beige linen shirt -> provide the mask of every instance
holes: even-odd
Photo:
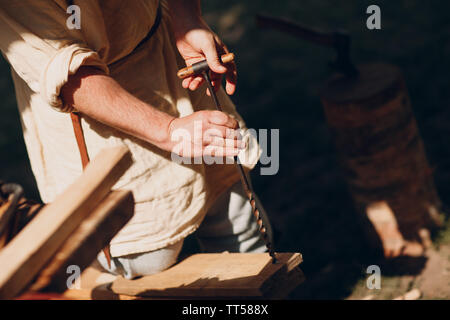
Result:
[[[182,88],[175,72],[184,64],[177,52],[170,29],[170,19],[166,5],[162,2],[162,20],[157,32],[141,45],[136,47],[147,35],[155,20],[158,4],[158,0],[74,0],[81,10],[81,29],[68,30],[66,22],[70,15],[66,13],[68,3],[64,0],[0,0],[0,49],[11,65],[24,136],[31,164],[42,199],[46,203],[50,202],[81,174],[82,166],[69,114],[70,109],[64,106],[59,96],[61,87],[66,83],[69,75],[74,73],[82,66],[94,66],[102,69],[138,98],[174,116],[182,117],[201,109],[213,109],[212,102],[202,89],[192,93]],[[239,179],[235,167],[231,165],[179,164],[171,161],[170,153],[84,116],[82,123],[89,156],[92,160],[103,148],[126,144],[132,153],[135,162],[114,187],[132,190],[136,201],[134,218],[111,241],[111,256],[118,256],[155,250],[177,242],[197,229],[207,211],[218,195]],[[257,161],[261,151],[248,132],[249,146],[246,151],[244,165],[251,169]],[[218,95],[225,111],[239,120],[241,127],[245,125],[228,96],[221,90]]]

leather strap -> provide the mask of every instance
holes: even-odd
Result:
[[[87,152],[87,148],[85,142],[83,131],[81,124],[81,118],[80,114],[76,112],[73,112],[70,114],[74,131],[80,155],[83,168],[84,169],[85,169],[90,160]]]
[[[82,127],[81,124],[81,118],[80,114],[76,112],[71,112],[71,118],[73,127],[82,163],[83,169],[85,169],[89,162],[89,157],[86,146]],[[109,268],[111,268],[111,261],[110,246],[108,245],[102,250],[106,258]]]
[[[85,142],[83,131],[81,124],[81,115],[77,112],[71,112],[71,118],[76,139],[82,163],[83,169],[87,166],[90,160]],[[142,39],[135,49],[135,50],[152,37],[157,30],[160,24],[161,20],[161,5],[159,4],[156,15],[154,23],[147,35],[144,39]],[[110,246],[108,245],[102,250],[106,257],[109,268],[111,268],[111,261]],[[69,0],[69,4],[73,4],[73,1]]]

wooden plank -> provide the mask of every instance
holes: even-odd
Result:
[[[36,291],[45,289],[52,292],[64,292],[67,288],[67,279],[69,275],[67,272],[69,266],[75,265],[82,270],[86,268],[93,262],[100,250],[106,246],[117,232],[130,220],[134,212],[134,200],[131,191],[120,190],[111,192],[83,222],[79,226],[69,237],[48,264],[39,274],[31,289]]]
[[[9,234],[9,229],[7,225],[8,224],[11,217],[7,217],[6,214],[9,210],[11,205],[11,200],[7,200],[1,203],[0,204],[0,249],[2,249],[6,244],[8,240]]]
[[[109,273],[99,270],[98,267],[90,266],[83,271],[80,280],[80,288],[72,288],[65,291],[62,296],[64,299],[75,300],[155,300],[150,298],[143,298],[134,296],[120,295],[114,293],[109,289],[111,283],[118,277]]]
[[[80,278],[80,287],[67,289],[63,294],[64,297],[68,299],[79,300],[93,300],[96,295],[97,291],[105,292],[107,296],[103,295],[99,300],[120,300],[106,287],[112,283],[117,277],[117,276],[101,271],[97,268],[90,266],[83,271]],[[106,286],[105,290],[102,286]]]
[[[86,168],[82,175],[70,186],[52,203],[45,206],[42,210],[5,248],[0,251],[0,263],[1,267],[0,280],[0,299],[6,299],[13,298],[23,290],[57,251],[62,244],[81,222],[98,204],[109,192],[111,188],[115,183],[130,166],[132,162],[131,154],[125,146],[103,150]]]
[[[222,253],[220,254],[197,254],[191,256],[169,269],[157,274],[140,278],[135,280],[127,280],[119,276],[111,285],[112,292],[118,295],[160,298],[168,297],[175,298],[191,297],[200,298],[212,297],[217,298],[281,298],[287,294],[304,280],[303,274],[298,267],[302,260],[301,253],[277,253],[278,263],[272,264],[270,256],[266,253],[251,254],[247,253]]]

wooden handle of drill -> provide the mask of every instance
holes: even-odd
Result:
[[[195,65],[201,65],[201,64],[206,62],[206,60],[195,63],[194,65],[186,67],[182,69],[181,69],[177,72],[177,76],[181,79],[183,79],[198,73],[199,70],[196,70]],[[234,61],[234,55],[233,53],[229,53],[221,56],[220,58],[223,64],[226,64],[231,62]]]

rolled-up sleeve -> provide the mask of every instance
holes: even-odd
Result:
[[[44,99],[53,107],[60,109],[61,111],[68,112],[72,111],[70,107],[64,106],[59,96],[61,87],[68,81],[69,75],[76,73],[81,66],[94,66],[102,69],[105,73],[109,73],[107,66],[100,61],[97,53],[87,48],[82,47],[78,44],[73,44],[59,49],[46,65],[46,69],[42,73],[40,80],[40,92]]]
[[[108,67],[101,59],[98,53],[92,49],[84,42],[82,32],[78,30],[71,30],[66,26],[66,21],[69,16],[66,12],[65,8],[50,0],[9,0],[0,2],[0,49],[15,71],[27,84],[33,91],[39,94],[51,106],[62,112],[68,112],[72,111],[70,107],[64,106],[60,97],[60,90],[68,80],[70,75],[76,73],[81,66],[92,66],[109,73]]]

